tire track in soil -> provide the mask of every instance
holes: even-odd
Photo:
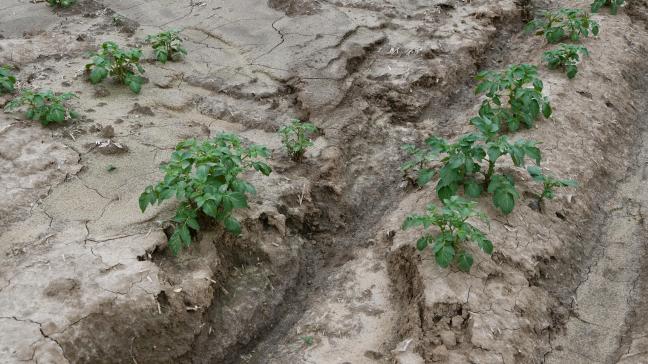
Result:
[[[648,214],[648,103],[648,97],[643,95],[639,113],[640,117],[636,122],[638,129],[633,163],[622,180],[613,186],[611,197],[603,203],[599,214],[600,228],[584,278],[575,289],[572,304],[572,313],[565,325],[566,330],[558,337],[550,337],[552,350],[545,357],[545,363],[648,363],[648,339],[646,335],[648,328],[648,280],[646,274],[648,270],[648,224],[645,219]],[[641,88],[639,92],[646,94],[646,64],[639,71]]]

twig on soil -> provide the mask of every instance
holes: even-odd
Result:
[[[303,200],[304,196],[306,192],[306,183],[304,183],[302,189],[302,191],[299,197],[298,202],[299,200],[299,204],[301,207]]]
[[[204,278],[210,281],[210,282],[219,286],[226,295],[228,295],[230,294],[229,291],[227,291],[223,285],[216,281],[208,277],[206,277]]]
[[[131,340],[130,352],[132,360],[133,360],[134,364],[138,364],[137,360],[136,360],[134,355],[133,352],[133,345],[135,337],[132,337]]]

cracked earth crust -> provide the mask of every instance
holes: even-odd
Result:
[[[492,219],[488,232],[496,251],[492,258],[477,253],[471,274],[437,267],[428,251],[417,253],[413,247],[416,231],[401,232],[402,219],[435,199],[433,188],[413,189],[400,176],[403,143],[422,142],[430,133],[451,138],[469,130],[466,121],[479,107],[472,78],[479,69],[499,69],[510,63],[538,63],[547,43],[519,32],[530,14],[547,8],[588,5],[585,1],[441,0],[203,0],[83,0],[68,10],[54,11],[41,2],[7,0],[0,4],[0,63],[14,66],[21,86],[77,92],[73,105],[83,116],[63,126],[44,128],[15,114],[0,114],[0,355],[0,363],[458,363],[642,363],[648,361],[646,226],[647,93],[648,9],[638,0],[613,17],[604,11],[593,17],[601,23],[601,35],[584,41],[592,56],[583,60],[577,77],[569,82],[561,72],[539,68],[555,114],[519,136],[542,141],[543,167],[557,175],[578,180],[579,189],[563,192],[540,213],[527,206],[538,186],[521,174],[515,175],[523,195],[512,215],[500,216],[485,197],[479,205]],[[236,239],[208,221],[191,248],[174,258],[166,251],[168,220],[175,206],[172,201],[141,214],[136,201],[141,191],[161,176],[158,168],[179,141],[193,137],[204,139],[223,131],[236,132],[247,140],[273,149],[271,177],[248,176],[259,192],[238,215],[244,226],[243,236]],[[145,48],[146,83],[138,96],[111,82],[95,87],[84,80],[85,54],[107,40]],[[297,166],[285,155],[275,130],[294,117],[312,121],[320,130],[303,163]],[[184,61],[156,64],[144,36],[168,28],[181,28],[188,54]]]

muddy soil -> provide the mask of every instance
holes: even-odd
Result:
[[[581,62],[576,79],[569,81],[562,72],[539,68],[555,114],[519,136],[542,141],[543,167],[551,173],[579,181],[578,189],[562,191],[539,212],[532,203],[539,186],[506,162],[497,167],[513,172],[523,196],[513,214],[501,216],[486,197],[478,202],[491,218],[490,228],[480,224],[496,247],[492,258],[475,251],[475,265],[469,274],[436,266],[430,252],[413,249],[418,231],[400,231],[403,219],[436,199],[433,187],[415,189],[401,176],[402,144],[420,142],[432,134],[451,138],[470,130],[467,122],[482,101],[472,92],[476,71],[502,68],[511,63],[539,63],[547,43],[520,31],[527,19],[543,9],[567,6],[588,7],[585,1],[487,1],[287,0],[175,1],[82,0],[69,10],[53,10],[41,1],[5,0],[0,6],[0,63],[13,66],[21,86],[74,92],[80,97],[71,102],[82,118],[46,129],[14,112],[0,115],[0,362],[67,363],[605,363],[640,363],[648,361],[646,306],[646,196],[648,36],[646,4],[637,0],[612,17],[606,9],[593,17],[601,23],[601,35],[583,40],[592,55]],[[245,140],[272,148],[272,176],[246,175],[258,192],[236,216],[244,223],[242,237],[233,237],[216,224],[207,224],[189,248],[174,258],[167,250],[168,221],[177,205],[172,201],[141,213],[136,202],[141,191],[162,176],[158,168],[181,139],[204,139],[225,131],[238,133]],[[92,87],[83,72],[88,53],[107,40],[145,50],[146,83],[138,96],[111,82]],[[315,143],[299,165],[288,158],[275,131],[293,117],[312,121],[319,129]],[[182,61],[157,64],[144,36],[168,28],[181,28],[188,54]]]

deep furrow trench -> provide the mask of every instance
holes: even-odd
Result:
[[[371,169],[373,173],[368,177],[377,182],[370,188],[356,193],[377,198],[363,199],[360,204],[354,204],[352,197],[344,194],[339,199],[319,205],[328,210],[325,216],[343,214],[350,223],[338,232],[326,231],[314,234],[304,252],[305,260],[296,285],[286,295],[287,299],[278,310],[273,323],[248,345],[228,356],[227,363],[281,363],[285,354],[278,346],[285,343],[286,338],[306,312],[321,304],[328,295],[334,294],[339,282],[331,281],[330,277],[345,263],[351,260],[368,260],[357,254],[360,247],[372,246],[384,256],[383,261],[387,264],[386,246],[372,242],[380,239],[375,232],[387,233],[389,239],[393,232],[381,230],[386,213],[394,210],[412,186],[405,187],[399,167],[408,157],[402,156],[395,160],[386,160]],[[512,46],[510,39],[522,30],[524,20],[519,17],[503,17],[494,24],[497,29],[495,36],[477,47],[475,64],[466,64],[461,76],[454,80],[454,84],[444,85],[443,90],[461,90],[457,92],[442,92],[443,97],[431,97],[427,99],[427,106],[421,109],[418,122],[408,124],[408,135],[413,135],[418,143],[434,133],[454,134],[458,120],[451,120],[451,111],[474,102],[473,88],[475,83],[473,75],[480,70],[496,66],[502,62],[502,54],[507,54]],[[370,155],[380,148],[401,148],[394,140],[398,138],[400,126],[394,124],[386,130],[376,131],[378,144],[364,145],[361,141],[368,138],[366,134],[357,135],[357,140],[343,140],[338,143],[351,146],[345,150],[346,158],[352,160],[354,155]],[[438,126],[425,126],[418,123],[430,117],[430,110],[437,110],[437,117],[443,120]],[[351,77],[357,77],[380,55],[375,54],[367,58]],[[385,342],[394,347],[398,344],[398,329],[394,328],[388,337],[384,337]],[[355,177],[351,172],[347,172],[347,183],[352,184]],[[362,169],[362,165],[346,165],[346,170]],[[525,2],[518,4],[523,15],[529,3]],[[356,144],[363,145],[362,149],[354,148]],[[399,290],[393,290],[390,294],[397,295]],[[397,111],[393,119],[399,119]],[[341,108],[349,106],[342,103]],[[382,354],[374,358],[383,358]],[[342,359],[346,353],[341,352]],[[371,353],[367,358],[372,359]]]

